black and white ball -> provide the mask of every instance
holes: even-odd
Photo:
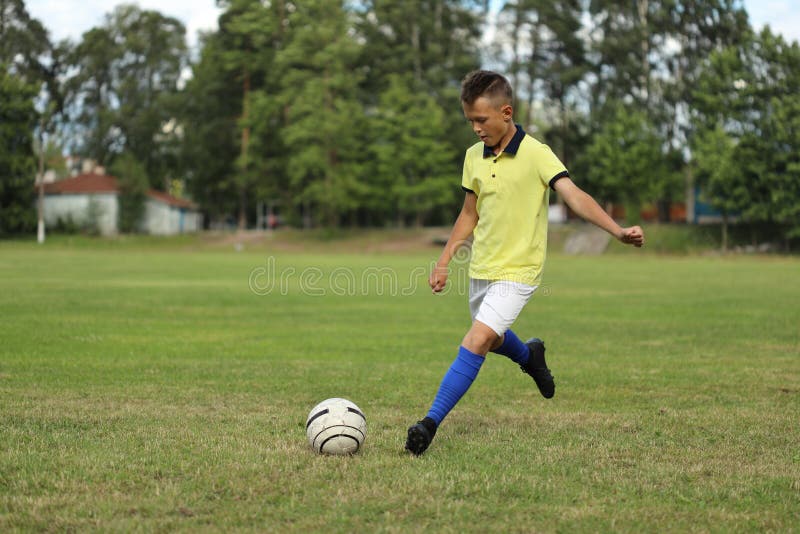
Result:
[[[307,437],[312,448],[315,452],[324,454],[345,455],[353,454],[359,451],[364,442],[366,434],[366,419],[362,411],[355,404],[348,400],[340,398],[331,398],[321,402],[310,411],[306,425]]]

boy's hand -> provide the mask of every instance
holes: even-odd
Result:
[[[619,241],[626,244],[631,244],[638,248],[643,246],[644,242],[644,236],[642,228],[639,226],[632,226],[634,227],[623,228],[618,236]]]
[[[443,267],[438,265],[433,268],[433,269],[430,275],[429,280],[429,284],[434,294],[442,291],[445,287],[447,281],[448,275],[448,266]]]

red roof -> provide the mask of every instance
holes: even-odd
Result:
[[[77,176],[54,182],[45,184],[44,188],[46,194],[68,194],[91,193],[118,193],[117,179],[113,176],[93,174],[82,174]]]
[[[109,175],[89,174],[82,174],[77,176],[54,182],[45,184],[44,188],[46,194],[85,194],[110,193],[115,194],[119,192],[119,188],[117,178]],[[196,209],[197,205],[188,200],[175,197],[167,193],[151,189],[146,193],[150,198],[175,207],[192,209]]]

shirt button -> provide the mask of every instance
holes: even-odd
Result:
[[[493,179],[496,175],[494,174],[492,174]]]
[[[497,163],[497,159],[495,159],[494,158],[493,163]]]

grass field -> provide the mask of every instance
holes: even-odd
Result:
[[[430,450],[418,459],[402,452],[406,427],[424,414],[469,322],[461,277],[455,275],[450,293],[433,297],[425,287],[426,271],[438,248],[386,253],[337,252],[332,244],[322,253],[246,248],[194,246],[194,242],[55,240],[45,245],[0,242],[0,531],[139,531],[512,532],[799,531],[800,499],[800,260],[787,258],[704,258],[631,254],[596,257],[550,256],[544,284],[514,328],[522,336],[541,335],[558,388],[554,400],[542,400],[531,380],[507,359],[491,354],[472,388],[443,424]],[[304,421],[314,403],[331,396],[347,396],[366,412],[369,430],[364,451],[352,458],[314,456],[305,440]]]

